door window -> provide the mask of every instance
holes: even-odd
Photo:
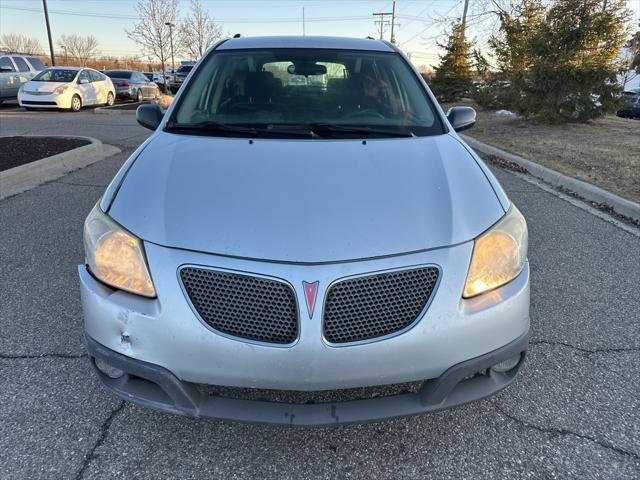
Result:
[[[28,72],[31,70],[30,69],[27,63],[22,57],[12,57],[17,67],[19,72]]]
[[[84,80],[91,81],[89,74],[90,73],[86,70],[83,70],[79,75],[78,79],[78,83],[80,83]]]
[[[8,71],[15,72],[15,68],[9,57],[3,56],[5,57],[0,57],[0,69],[4,70],[9,69]]]

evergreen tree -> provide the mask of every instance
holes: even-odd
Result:
[[[447,43],[438,45],[445,50],[444,54],[440,56],[440,65],[434,68],[435,74],[431,82],[431,86],[435,94],[442,101],[454,101],[469,93],[472,87],[472,78],[473,74],[471,45],[466,40],[464,36],[464,29],[461,23],[457,23],[452,26],[452,31],[448,38]]]
[[[624,0],[556,0],[546,9],[539,0],[524,0],[513,12],[500,12],[500,36],[492,38],[491,43],[501,72],[511,85],[511,107],[526,116],[533,116],[547,122],[586,121],[615,110],[618,106],[620,88],[616,81],[617,61],[621,48],[627,38],[627,25],[628,13]]]

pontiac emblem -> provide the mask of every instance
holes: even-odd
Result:
[[[305,295],[307,310],[310,318],[312,318],[314,310],[317,294],[319,284],[319,280],[312,283],[307,282],[303,280],[303,287]]]

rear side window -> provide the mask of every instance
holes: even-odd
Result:
[[[39,71],[43,70],[47,67],[46,66],[39,58],[35,57],[27,57],[28,62],[29,62],[34,69]]]
[[[29,72],[30,70],[29,66],[27,63],[23,58],[19,57],[12,57],[17,67],[19,72]]]
[[[0,68],[5,69],[10,69],[11,72],[15,72],[15,68],[9,57],[4,56],[6,57],[0,57]]]
[[[103,75],[96,71],[94,71],[90,70],[89,73],[90,78],[92,82],[96,82],[103,81],[104,79]]]

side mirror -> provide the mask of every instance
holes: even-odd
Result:
[[[89,82],[89,80],[87,79],[80,79],[79,82],[79,84],[88,84]]]
[[[138,123],[142,126],[151,130],[155,131],[160,124],[163,117],[163,113],[159,105],[155,104],[145,104],[139,106],[136,111],[136,119]]]
[[[470,107],[458,106],[450,109],[447,113],[447,118],[455,131],[460,131],[468,129],[474,126],[476,122],[476,111]]]
[[[0,66],[0,73],[11,73],[14,71],[13,68],[6,66]]]

